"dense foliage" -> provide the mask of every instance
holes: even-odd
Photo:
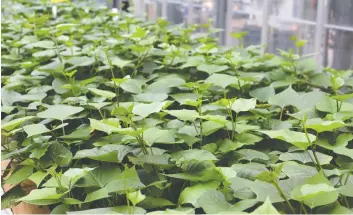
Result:
[[[209,25],[195,26],[170,25],[162,19],[155,23],[144,22],[128,14],[116,14],[107,9],[99,9],[88,4],[59,4],[57,19],[51,18],[51,5],[41,1],[8,1],[3,2],[2,35],[2,148],[2,160],[11,159],[16,165],[11,175],[2,182],[15,186],[2,196],[2,209],[23,202],[38,205],[49,205],[54,213],[121,213],[125,214],[212,213],[252,213],[265,214],[288,213],[352,213],[353,201],[353,84],[352,71],[338,71],[326,68],[324,72],[316,72],[314,60],[298,55],[305,42],[292,38],[299,50],[279,51],[279,55],[267,54],[261,56],[259,47],[241,47],[242,33],[232,35],[240,41],[237,47],[220,47],[213,36],[218,30]],[[38,188],[26,194],[19,185],[26,180],[33,181]]]

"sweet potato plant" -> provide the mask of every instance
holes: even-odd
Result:
[[[279,54],[261,54],[261,47],[251,46],[222,47],[218,45],[215,35],[219,30],[209,25],[170,25],[162,18],[156,23],[143,21],[127,13],[117,14],[82,1],[58,4],[58,16],[54,19],[51,14],[51,4],[37,0],[5,0],[2,6],[1,64],[2,160],[10,160],[15,166],[10,175],[1,183],[15,186],[2,196],[2,209],[24,202],[37,205],[48,205],[53,213],[74,213],[167,214],[173,213],[190,214],[246,213],[267,214],[311,214],[320,213],[351,214],[353,205],[353,70],[339,71],[330,68],[318,73],[314,60],[298,54],[305,41],[292,38],[298,50],[279,50]],[[20,188],[23,181],[32,181],[37,187],[28,194]],[[240,41],[242,34],[234,34]]]

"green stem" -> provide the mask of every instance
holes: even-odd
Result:
[[[313,145],[312,150],[314,156],[316,167],[317,165],[317,170],[320,171],[322,170],[324,176],[327,178],[326,174],[325,173],[317,156],[316,151],[316,144],[312,143],[312,142],[309,137],[307,130],[303,121],[301,122],[305,133],[305,135],[307,139],[311,146],[312,145]]]
[[[282,121],[283,114],[284,110],[284,108],[281,108],[281,110],[279,120]]]
[[[290,208],[293,214],[295,214],[295,210],[294,208],[287,198],[284,194],[282,190],[279,186],[277,182],[273,182],[272,184],[274,185],[281,196],[286,202],[287,204]]]
[[[203,131],[202,124],[202,120],[200,117],[200,140],[201,138],[200,142],[202,146],[203,144]],[[202,108],[201,110],[202,100],[200,105],[199,103],[199,106],[198,108],[199,116],[202,117]]]
[[[113,72],[113,67],[110,57],[109,59],[108,50],[106,49],[104,49],[105,54],[109,65],[110,69],[113,79],[115,79],[114,70]],[[117,104],[119,107],[119,94],[117,90],[117,85],[113,80],[114,84],[114,88],[117,99]]]
[[[308,215],[308,213],[302,201],[301,203],[301,207],[306,215],[307,213]]]

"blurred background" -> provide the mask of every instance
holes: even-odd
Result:
[[[328,66],[337,69],[349,69],[353,68],[353,0],[130,0],[133,13],[138,16],[155,22],[159,17],[167,18],[170,22],[175,24],[184,23],[187,25],[194,24],[203,24],[211,21],[215,27],[224,29],[224,31],[218,35],[220,44],[227,46],[235,45],[237,41],[229,35],[232,32],[248,32],[243,41],[245,46],[252,45],[267,45],[267,51],[271,53],[276,53],[278,49],[288,50],[290,48],[295,48],[293,42],[288,38],[295,36],[300,39],[309,41],[300,51],[302,55],[313,54],[317,57],[318,64],[322,67]],[[109,7],[114,7],[119,8],[123,0],[95,0],[100,4],[104,4]]]

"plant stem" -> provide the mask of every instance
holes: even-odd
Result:
[[[106,49],[104,49],[104,51],[106,55],[106,56],[110,69],[113,79],[115,79],[114,71],[113,70],[113,66],[108,54],[108,50]],[[117,84],[113,81],[114,82],[114,86],[115,92],[117,99],[117,104],[119,107],[119,94],[117,90]]]
[[[273,182],[272,184],[273,184],[281,196],[286,202],[290,208],[293,214],[295,214],[295,210],[294,208],[287,198],[284,194],[282,190],[279,186],[277,182]]]
[[[308,213],[302,201],[301,203],[301,207],[306,215],[307,213],[308,215]]]
[[[316,153],[316,144],[312,143],[312,142],[309,137],[307,130],[303,121],[301,121],[305,134],[305,135],[307,139],[311,146],[312,145],[313,145],[312,150],[314,157],[316,163],[315,163],[317,167],[317,170],[320,171],[322,170],[324,176],[327,178],[327,177],[321,165]],[[311,157],[310,154],[309,156]]]
[[[200,117],[200,140],[201,138],[200,142],[202,146],[203,144],[203,133],[202,124],[202,120]],[[201,99],[201,103],[200,103],[198,108],[199,116],[202,117],[202,109],[201,108],[202,104],[202,100]]]
[[[281,108],[281,110],[279,120],[282,121],[283,114],[284,108]]]

